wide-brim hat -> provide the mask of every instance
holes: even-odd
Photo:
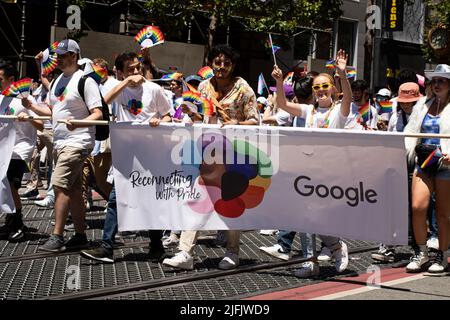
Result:
[[[450,79],[450,66],[446,64],[441,64],[437,65],[434,71],[425,71],[425,76],[430,80],[434,77],[441,77],[445,78]]]
[[[415,102],[419,100],[424,96],[420,93],[420,92],[418,84],[412,82],[409,82],[405,83],[400,86],[397,101],[398,102],[406,103],[411,102]]]

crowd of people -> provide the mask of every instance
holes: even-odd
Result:
[[[214,73],[211,78],[202,79],[197,76],[185,77],[176,69],[166,81],[150,81],[163,76],[152,60],[147,48],[140,53],[126,52],[118,55],[112,68],[102,57],[91,60],[80,59],[80,47],[74,40],[66,39],[60,42],[56,50],[59,74],[41,75],[30,96],[20,99],[0,95],[0,113],[17,115],[15,143],[7,174],[16,210],[6,215],[5,224],[0,227],[0,237],[16,242],[24,240],[28,228],[23,224],[21,199],[36,199],[42,186],[40,171],[41,152],[46,148],[46,198],[34,202],[37,206],[54,208],[55,219],[53,233],[38,250],[57,253],[69,250],[81,250],[80,254],[85,258],[110,263],[114,262],[113,247],[118,229],[116,195],[112,173],[111,150],[108,139],[96,139],[96,128],[91,125],[78,124],[72,120],[103,120],[105,103],[109,108],[112,122],[145,122],[155,128],[162,122],[182,122],[230,125],[288,126],[326,129],[371,130],[431,134],[432,138],[405,138],[409,186],[410,245],[413,251],[411,261],[405,269],[409,272],[427,271],[438,274],[446,272],[449,241],[450,191],[450,141],[434,134],[448,134],[450,130],[450,66],[441,64],[433,71],[425,72],[426,82],[412,70],[402,70],[398,77],[398,88],[381,88],[373,96],[365,80],[350,81],[346,73],[348,55],[340,49],[335,58],[335,74],[311,72],[287,78],[276,64],[271,74],[276,85],[269,88],[268,96],[256,96],[248,82],[234,73],[239,59],[238,53],[227,45],[216,45],[209,53],[209,64]],[[194,230],[150,230],[149,260],[176,268],[190,270],[194,269],[194,252],[199,232]],[[297,277],[310,277],[320,275],[319,262],[334,260],[337,273],[346,270],[349,260],[347,245],[341,238],[325,235],[318,235],[322,242],[321,252],[317,255],[315,249],[316,234],[299,233],[302,253],[309,260],[296,271]],[[92,189],[107,200],[103,236],[100,247],[90,248],[86,233],[86,211],[92,207]],[[218,241],[226,246],[226,254],[217,267],[224,270],[238,268],[239,262],[240,230],[218,232]],[[262,234],[277,234],[277,244],[259,249],[272,256],[284,260],[290,260],[296,230],[261,230]],[[213,103],[215,114],[206,116],[183,104],[182,92],[193,89]],[[17,72],[11,64],[1,63],[0,68],[0,84],[3,92],[17,78]],[[378,262],[393,262],[396,258],[395,247],[381,244],[379,250],[371,255]],[[99,83],[83,73],[83,67],[90,63],[109,72]],[[25,191],[19,194],[24,174],[31,172]],[[166,248],[177,245],[179,251],[172,257],[166,257]],[[422,166],[432,154],[440,159],[429,166]],[[29,120],[30,116],[50,116],[52,120]],[[44,56],[41,51],[35,58],[39,67]],[[70,239],[64,239],[64,231],[75,231]],[[436,251],[431,260],[430,250]]]

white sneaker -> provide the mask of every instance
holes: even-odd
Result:
[[[173,233],[171,233],[170,236],[163,240],[162,243],[164,247],[164,248],[175,247],[179,244],[179,237],[177,234]]]
[[[317,256],[318,261],[330,261],[332,257],[332,254],[329,248],[325,247],[323,247],[321,251],[321,252],[318,257]]]
[[[278,230],[260,230],[260,234],[263,235],[270,236],[274,235],[278,233]]]
[[[52,198],[46,197],[42,200],[36,201],[34,201],[34,204],[40,207],[53,208],[54,204],[54,200]]]
[[[318,276],[320,273],[319,267],[318,263],[313,262],[309,261],[311,262],[306,262],[302,264],[300,268],[295,271],[295,276],[301,278],[306,278]]]
[[[406,272],[410,273],[414,273],[421,272],[425,264],[426,265],[429,261],[429,257],[422,252],[416,254],[411,258],[411,262],[406,266]]]
[[[171,266],[171,267],[183,269],[188,270],[193,270],[193,257],[188,253],[184,251],[180,251],[173,257],[169,259],[169,258],[164,259],[162,263],[164,265]]]
[[[348,251],[347,245],[342,241],[341,242],[341,248],[334,251],[332,255],[334,257],[335,261],[335,267],[338,273],[345,271],[347,267],[349,262]]]
[[[238,255],[230,252],[227,252],[226,251],[225,256],[220,262],[218,266],[219,269],[224,270],[229,270],[237,268],[239,265],[239,259]]]
[[[426,244],[429,249],[439,250],[439,241],[437,237],[430,237],[430,240],[429,238]]]
[[[447,252],[443,252],[439,250],[438,250],[436,254],[436,255],[432,261],[433,262],[431,266],[429,267],[428,272],[434,274],[442,274],[446,272],[448,265],[448,263]]]
[[[259,249],[272,256],[282,260],[288,261],[290,258],[290,254],[286,252],[284,252],[282,247],[278,244],[275,244],[275,245],[268,247],[259,247]]]

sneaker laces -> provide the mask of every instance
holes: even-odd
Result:
[[[437,263],[441,265],[443,264],[444,256],[443,251],[439,250],[439,252],[438,250],[432,260],[432,263]]]

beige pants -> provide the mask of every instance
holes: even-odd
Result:
[[[180,238],[180,242],[179,249],[188,253],[192,256],[198,237],[199,231],[182,231]],[[230,252],[235,254],[239,254],[239,249],[240,235],[241,231],[237,230],[227,230],[227,244],[226,249]]]

